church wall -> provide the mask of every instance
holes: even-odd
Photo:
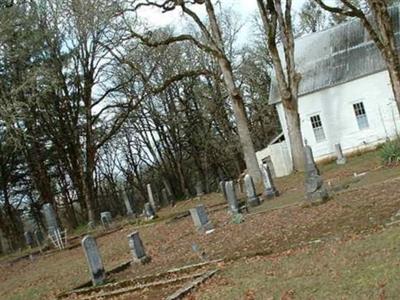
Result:
[[[344,152],[353,152],[383,142],[388,138],[395,137],[397,132],[400,134],[400,119],[392,93],[388,72],[385,71],[364,77],[310,94],[308,94],[299,98],[299,109],[303,138],[307,140],[308,144],[312,147],[316,160],[324,159],[335,154],[334,144],[340,143]],[[363,102],[368,122],[368,128],[362,129],[359,128],[355,114],[353,104]],[[312,126],[310,118],[315,115],[319,115],[322,123],[325,139],[317,141]],[[288,141],[287,128],[282,105],[279,102],[276,106],[286,140]]]

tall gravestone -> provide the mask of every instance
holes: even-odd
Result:
[[[237,197],[235,189],[235,186],[233,181],[228,181],[225,186],[229,208],[232,213],[237,214],[239,211],[239,206]]]
[[[95,239],[92,236],[88,235],[82,239],[82,244],[88,264],[91,277],[93,285],[99,285],[103,283],[105,279],[105,272],[103,264],[97,244]]]
[[[258,196],[257,195],[253,179],[252,179],[251,175],[247,174],[246,174],[244,178],[245,187],[246,191],[247,198],[247,202],[250,207],[252,207],[260,205],[260,200]]]
[[[339,144],[335,144],[335,148],[336,156],[337,157],[336,162],[338,165],[342,165],[346,164],[347,160],[342,151],[341,145]]]
[[[323,185],[323,181],[314,159],[311,147],[307,143],[304,148],[305,156],[305,173],[306,183],[305,181],[306,189],[306,195],[307,199],[311,204],[315,203],[319,203],[328,200],[329,196],[327,191]]]
[[[199,197],[203,196],[204,195],[204,191],[203,184],[201,181],[198,181],[196,184],[195,188],[196,190],[196,196]]]
[[[263,181],[264,188],[265,190],[263,194],[266,198],[271,198],[279,196],[279,193],[275,187],[272,176],[271,172],[268,165],[265,162],[261,167],[261,169]]]
[[[146,263],[150,261],[150,257],[146,255],[146,254],[141,238],[140,240],[139,232],[136,231],[128,235],[128,241],[131,252],[133,257],[133,261],[136,262],[142,263],[142,264]]]
[[[127,215],[130,216],[131,216],[135,213],[134,212],[131,205],[126,189],[122,187],[121,190],[121,192],[125,206]]]
[[[53,235],[54,233],[55,232],[60,230],[59,224],[58,224],[56,215],[53,206],[49,203],[47,203],[43,205],[42,211],[44,215],[47,227],[47,229],[48,233]]]
[[[157,204],[155,200],[154,195],[153,193],[151,184],[147,184],[147,190],[148,194],[149,202],[152,207],[155,213],[157,210]]]
[[[205,208],[204,205],[199,205],[194,208],[192,208],[189,210],[196,229],[202,232],[208,231],[213,229],[213,225],[209,219]]]

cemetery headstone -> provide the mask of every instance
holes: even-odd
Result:
[[[88,235],[82,239],[82,244],[89,267],[89,269],[93,285],[99,285],[105,282],[105,272],[103,264],[97,244],[95,239],[92,236]]]
[[[311,147],[307,143],[304,149],[305,153],[305,161],[306,193],[307,199],[311,204],[315,204],[326,201],[329,197],[328,193],[323,184],[323,181],[314,159]]]
[[[132,216],[134,214],[129,198],[127,193],[125,189],[123,188],[121,188],[121,192],[124,202],[126,210],[127,216]]]
[[[250,207],[258,206],[260,204],[260,200],[258,196],[257,195],[253,180],[251,176],[252,175],[247,174],[246,175],[244,178],[245,185],[247,198],[247,202]]]
[[[196,196],[199,197],[203,196],[204,195],[204,191],[202,182],[200,181],[199,180],[196,184],[195,188],[196,190]]]
[[[337,158],[336,162],[338,165],[342,165],[346,164],[347,160],[342,151],[341,145],[339,144],[335,144],[335,150]]]
[[[271,172],[268,165],[265,162],[261,167],[262,176],[263,180],[264,188],[265,190],[263,194],[266,198],[271,198],[279,196],[279,193],[275,187],[272,176]]]
[[[130,247],[134,262],[138,262],[143,264],[146,263],[150,261],[150,257],[146,255],[144,247],[141,238],[140,240],[139,232],[136,231],[128,235],[128,237],[129,247]]]
[[[157,204],[155,200],[151,185],[152,184],[147,184],[147,190],[148,194],[149,202],[152,207],[155,213],[157,210]]]
[[[209,219],[204,205],[199,205],[194,208],[192,208],[189,210],[193,221],[195,226],[197,230],[204,232],[211,230],[214,228],[210,220]]]
[[[239,207],[238,200],[236,195],[235,186],[233,181],[228,181],[227,183],[226,181],[225,187],[227,195],[227,199],[230,211],[235,214],[239,212]]]
[[[144,205],[144,214],[147,220],[151,220],[157,217],[155,211],[154,212],[153,208],[149,202],[146,202]]]
[[[102,224],[106,229],[109,228],[112,222],[112,217],[111,212],[107,211],[105,212],[101,212],[100,217]]]
[[[54,209],[50,203],[47,203],[43,205],[43,209],[42,209],[45,219],[47,227],[47,230],[49,234],[54,234],[54,232],[59,231],[60,231],[59,225],[57,221],[56,215]]]

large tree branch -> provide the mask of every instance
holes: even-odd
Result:
[[[199,41],[191,35],[187,34],[183,34],[176,36],[170,37],[166,39],[157,41],[152,41],[151,38],[147,37],[136,32],[130,31],[131,36],[127,39],[136,38],[138,38],[142,43],[149,47],[152,47],[167,46],[174,43],[179,42],[190,42],[192,43],[200,49],[214,55],[215,56],[220,58],[221,54],[218,50],[216,50],[209,46]]]
[[[364,12],[359,8],[354,5],[348,0],[340,0],[344,4],[344,8],[335,7],[327,5],[323,0],[315,0],[322,8],[330,12],[350,17],[354,17],[360,19],[369,35],[383,55],[385,55],[385,42],[381,38],[379,34],[371,23],[368,19]],[[381,21],[375,20],[377,24]]]

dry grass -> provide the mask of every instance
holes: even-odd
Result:
[[[130,255],[127,242],[127,233],[138,229],[148,253],[152,258],[152,262],[147,265],[134,267],[114,276],[109,280],[115,280],[150,274],[200,261],[199,257],[191,250],[194,242],[211,258],[232,257],[269,250],[276,255],[289,250],[298,252],[299,258],[285,255],[279,260],[281,264],[273,264],[268,258],[260,260],[264,263],[257,267],[255,261],[252,269],[246,267],[247,261],[227,266],[222,278],[231,283],[232,293],[221,288],[219,295],[225,299],[243,299],[245,292],[247,299],[253,299],[252,285],[258,299],[268,299],[263,297],[267,295],[279,295],[287,288],[289,298],[293,288],[297,299],[312,298],[315,289],[316,299],[320,299],[323,294],[319,290],[328,293],[328,289],[324,289],[314,282],[321,280],[321,286],[328,285],[331,274],[324,276],[315,276],[311,274],[313,268],[306,268],[307,264],[299,264],[308,257],[310,263],[315,261],[316,274],[320,274],[326,264],[338,265],[338,271],[347,274],[345,265],[330,259],[330,255],[322,256],[329,250],[320,250],[308,247],[297,250],[304,242],[321,238],[325,239],[340,238],[347,241],[355,235],[382,231],[381,224],[390,218],[400,207],[400,191],[397,187],[400,183],[400,179],[396,178],[399,168],[388,169],[380,167],[376,153],[370,153],[352,158],[346,166],[325,165],[320,168],[324,177],[333,186],[345,184],[347,188],[336,194],[332,201],[320,206],[305,209],[297,205],[303,200],[303,176],[299,174],[277,180],[276,184],[283,196],[264,203],[245,216],[245,222],[240,224],[232,224],[224,206],[214,206],[225,202],[220,194],[212,194],[201,198],[178,203],[176,207],[162,210],[159,214],[160,218],[157,222],[139,227],[129,224],[120,230],[97,240],[107,270],[130,259]],[[79,247],[74,249],[38,257],[34,261],[22,260],[11,265],[2,261],[0,265],[0,299],[51,299],[58,293],[72,288],[88,280],[88,273],[82,249]],[[183,218],[171,223],[165,221],[199,203],[204,203],[209,207],[210,217],[216,228],[215,233],[208,235],[201,235],[196,232],[190,218]],[[297,284],[294,278],[302,278],[301,269],[310,278],[309,289],[302,288],[303,278]],[[344,245],[350,249],[345,253],[350,253],[353,244],[332,243],[331,247],[339,249]],[[286,273],[285,268],[292,268],[295,275],[281,276]],[[368,173],[354,181],[353,173]],[[353,255],[363,254],[363,250],[355,246]],[[270,269],[277,270],[274,276],[269,276]],[[209,288],[216,290],[221,284],[217,283]],[[246,270],[248,278],[240,273],[241,269]],[[205,290],[200,294],[207,298],[209,293]],[[350,269],[349,277],[358,270]],[[360,272],[366,269],[360,262]],[[385,257],[389,263],[394,256]],[[349,286],[356,286],[353,281],[349,281]],[[367,283],[371,284],[375,277],[371,278]],[[241,276],[244,283],[240,284]],[[379,261],[379,254],[375,258]],[[265,286],[262,282],[270,284]]]
[[[400,291],[399,283],[400,277],[400,247],[398,242],[400,238],[400,228],[397,227],[375,234],[364,237],[355,236],[351,239],[346,241],[332,242],[322,245],[309,246],[268,257],[258,257],[239,261],[225,266],[224,271],[204,285],[194,294],[192,299],[220,299],[258,299],[262,300],[269,299],[398,299]]]

